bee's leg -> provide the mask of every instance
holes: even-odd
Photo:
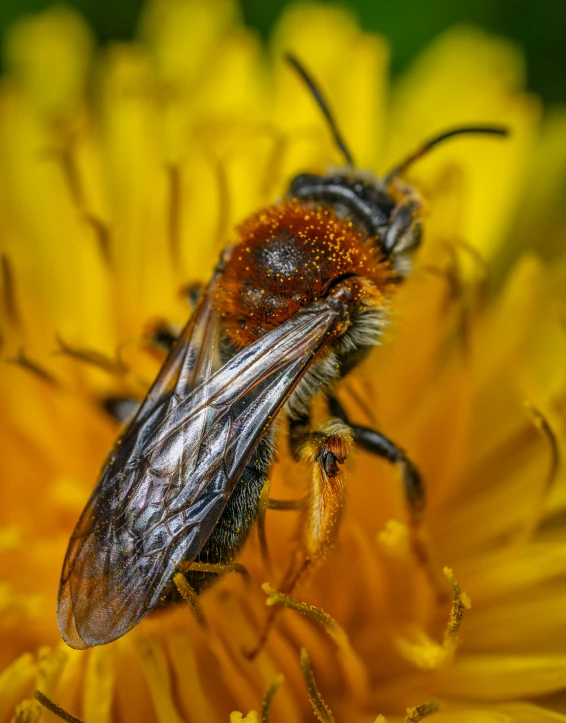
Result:
[[[258,510],[257,521],[257,526],[260,550],[263,563],[266,570],[271,571],[271,562],[266,533],[266,513],[268,509],[282,511],[295,511],[301,509],[305,503],[304,499],[292,500],[278,500],[269,497],[270,489],[269,479],[264,485],[261,492]]]
[[[383,458],[388,461],[399,466],[401,473],[406,500],[412,515],[416,518],[420,517],[426,501],[425,489],[420,475],[414,464],[408,459],[403,449],[380,432],[371,428],[358,425],[351,423],[346,412],[338,400],[332,396],[329,400],[329,407],[332,415],[342,420],[350,428],[355,443],[364,449]]]
[[[181,331],[181,327],[171,323],[165,319],[160,318],[147,323],[144,336],[147,344],[154,349],[163,352],[169,353],[173,347]],[[204,289],[204,283],[197,281],[188,284],[181,289],[180,293],[187,303],[191,312],[195,310],[201,295]]]
[[[434,564],[429,544],[424,534],[422,522],[426,499],[425,488],[420,474],[415,466],[407,457],[403,449],[398,446],[383,434],[373,429],[351,423],[343,407],[336,398],[329,398],[329,407],[332,414],[343,421],[351,431],[355,443],[366,450],[383,458],[399,467],[403,483],[404,491],[409,513],[409,525],[411,545],[416,561],[426,575],[439,603],[443,603],[448,599],[449,591],[446,586],[444,577],[440,574],[438,566]]]
[[[133,418],[138,409],[140,404],[140,400],[130,397],[115,396],[108,396],[102,400],[102,406],[107,413],[114,419],[121,424],[124,424]]]
[[[312,464],[312,482],[299,518],[299,534],[304,559],[312,564],[322,561],[334,543],[342,517],[345,501],[345,479],[340,467],[346,460],[353,442],[353,435],[349,426],[336,419],[328,422],[321,430],[312,432],[307,436],[297,449],[299,460]]]
[[[295,437],[295,448],[297,459],[312,464],[312,484],[306,499],[301,503],[298,530],[299,548],[294,555],[278,589],[285,595],[289,595],[305,574],[322,562],[333,545],[339,528],[345,503],[345,478],[339,466],[345,462],[353,441],[353,436],[350,428],[338,420],[332,420],[320,431],[307,431],[306,425],[300,441]],[[265,624],[257,644],[247,655],[251,658],[255,657],[265,643],[279,608],[271,607]]]
[[[305,500],[301,499],[295,500],[278,500],[269,497],[270,491],[270,483],[269,480],[265,483],[261,493],[257,521],[257,525],[260,549],[262,558],[265,567],[269,572],[271,569],[271,563],[266,534],[266,513],[268,509],[283,511],[295,511],[300,509],[305,505]],[[297,449],[297,445],[311,434],[310,418],[306,416],[298,420],[291,420],[289,437],[292,455],[298,462]]]
[[[191,571],[192,572],[200,572],[209,573],[217,575],[221,575],[232,572],[240,574],[248,583],[250,579],[249,572],[245,566],[239,563],[234,562],[222,563],[213,563],[193,561],[188,563],[181,562],[178,566],[178,570],[183,573]]]
[[[180,596],[189,606],[195,618],[200,626],[204,628],[209,627],[197,594],[181,571],[174,574],[173,580],[174,584]]]
[[[145,341],[148,346],[157,351],[169,353],[175,344],[180,330],[180,328],[174,326],[162,318],[147,324],[145,332]]]
[[[269,504],[270,480],[267,479],[261,490],[258,508],[257,523],[258,537],[262,561],[265,569],[271,572],[271,561],[266,533],[266,514]]]
[[[305,503],[304,499],[280,500],[272,498],[267,499],[267,509],[282,511],[296,511],[301,509],[304,507]]]
[[[394,179],[388,190],[397,202],[391,213],[389,227],[383,242],[386,253],[391,257],[394,265],[401,274],[406,275],[407,254],[417,248],[420,243],[422,235],[422,225],[421,220],[422,202],[417,192]]]

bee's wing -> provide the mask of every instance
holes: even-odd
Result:
[[[202,294],[193,314],[176,341],[156,379],[139,409],[127,433],[136,429],[166,400],[169,407],[173,406],[211,375],[219,366],[218,331],[218,320],[216,312],[212,309],[215,291],[220,274],[216,273],[206,292]]]
[[[341,307],[332,300],[323,300],[310,305],[242,351],[211,376],[202,375],[200,384],[183,399],[173,394],[165,414],[146,406],[144,419],[128,431],[110,459],[69,543],[60,585],[58,613],[60,631],[68,644],[77,648],[106,643],[124,634],[158,604],[180,561],[195,559],[217,522],[231,492],[266,429],[341,319]]]

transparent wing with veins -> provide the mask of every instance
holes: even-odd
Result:
[[[61,580],[58,611],[60,631],[67,643],[76,649],[106,643],[124,634],[158,604],[180,562],[196,558],[214,528],[230,494],[265,431],[314,358],[332,334],[341,318],[341,307],[330,298],[313,303],[239,353],[212,374],[217,322],[211,308],[211,299],[203,299],[194,320],[183,333],[184,341],[176,345],[137,415],[112,454],[70,540]],[[198,330],[198,343],[193,342]]]

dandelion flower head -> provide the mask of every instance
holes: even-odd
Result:
[[[324,4],[289,5],[267,49],[240,21],[238,7],[229,0],[149,0],[135,41],[98,51],[83,20],[69,9],[57,8],[19,22],[6,42],[6,73],[0,86],[0,425],[2,501],[0,508],[0,721],[38,721],[51,715],[31,696],[35,689],[85,721],[221,722],[259,719],[274,721],[417,721],[429,714],[441,723],[566,721],[566,487],[560,456],[564,449],[566,394],[566,264],[559,254],[566,237],[558,190],[566,168],[566,116],[559,111],[543,116],[537,99],[526,92],[521,53],[507,42],[467,27],[443,34],[393,86],[388,81],[388,46],[383,38],[363,32],[349,11]],[[508,141],[472,137],[447,143],[412,167],[406,178],[425,198],[424,239],[411,277],[397,293],[386,341],[346,383],[341,398],[353,419],[381,428],[407,450],[426,480],[428,500],[422,534],[431,553],[429,575],[416,560],[398,470],[359,450],[347,462],[348,503],[337,545],[292,602],[278,597],[277,584],[294,547],[295,512],[268,511],[267,534],[274,568],[266,572],[254,530],[239,560],[251,574],[249,584],[231,572],[201,598],[206,630],[185,605],[152,614],[117,642],[83,652],[62,644],[56,625],[57,588],[66,544],[119,428],[104,408],[105,399],[142,397],[164,358],[147,344],[148,330],[160,319],[182,326],[189,314],[186,289],[209,278],[220,251],[245,217],[282,196],[293,176],[302,171],[321,173],[342,161],[317,107],[282,57],[289,50],[302,60],[321,84],[359,166],[384,174],[429,136],[459,125],[496,123],[512,129]],[[309,472],[289,459],[283,439],[270,484],[274,498],[294,499],[304,491]],[[283,606],[264,649],[253,662],[241,652],[255,642],[268,608],[266,602]],[[440,604],[431,576],[448,592]]]

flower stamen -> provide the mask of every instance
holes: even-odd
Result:
[[[56,377],[36,362],[30,359],[22,347],[19,351],[16,357],[3,359],[2,362],[6,363],[15,364],[19,366],[25,370],[49,385],[54,388],[59,388],[60,384]]]
[[[231,212],[230,193],[228,179],[228,175],[224,159],[219,158],[211,147],[207,144],[204,149],[206,158],[209,162],[216,180],[218,199],[217,221],[215,234],[216,240],[216,248],[222,249],[230,232],[230,224]]]
[[[321,623],[338,648],[338,656],[341,661],[345,676],[348,680],[353,694],[359,699],[363,698],[367,687],[368,675],[364,664],[353,648],[345,631],[331,616],[316,606],[294,599],[276,590],[268,583],[263,583],[262,588],[268,596],[266,602],[267,606],[279,605],[296,611]]]
[[[43,693],[37,689],[33,691],[33,697],[44,707],[49,711],[60,718],[67,723],[83,723],[83,720],[71,714],[55,703]]]
[[[68,356],[76,360],[99,368],[111,374],[122,375],[128,372],[128,368],[120,358],[113,359],[100,352],[86,348],[73,347],[64,341],[59,334],[56,339],[60,348],[53,353]]]
[[[453,593],[453,602],[450,613],[449,620],[444,636],[445,644],[450,640],[456,640],[463,619],[464,611],[471,608],[471,602],[468,596],[461,589],[458,583],[454,577],[453,572],[449,567],[444,567],[443,571],[451,586]]]
[[[110,261],[110,232],[106,223],[89,211],[85,195],[84,186],[81,179],[73,147],[76,141],[70,138],[68,146],[60,150],[46,151],[45,157],[54,159],[59,162],[73,203],[85,222],[94,232],[102,256],[107,265]]]
[[[452,660],[459,642],[458,635],[462,622],[465,610],[471,608],[471,603],[468,597],[461,589],[454,577],[451,569],[446,567],[442,570],[452,589],[453,595],[453,600],[442,643],[435,642],[422,630],[416,630],[412,632],[412,640],[402,637],[397,640],[397,646],[401,654],[418,668],[425,670],[432,670],[442,668]]]
[[[167,167],[167,175],[169,191],[168,224],[168,231],[171,259],[176,267],[179,261],[180,241],[180,214],[181,192],[181,169],[177,164],[172,164]]]
[[[448,602],[449,594],[444,578],[440,575],[439,568],[434,561],[429,541],[427,539],[419,511],[409,510],[409,525],[393,519],[387,521],[385,527],[377,536],[377,542],[388,556],[396,558],[408,557],[410,553],[427,580],[434,593],[438,605],[443,605]]]
[[[417,563],[423,572],[436,596],[436,601],[438,605],[442,605],[447,602],[448,596],[445,584],[438,572],[438,567],[434,561],[431,547],[418,512],[414,510],[410,510],[409,524],[411,548]]]
[[[560,463],[560,454],[558,440],[550,424],[544,415],[529,401],[525,401],[524,406],[530,414],[535,427],[540,431],[548,443],[550,452],[550,463],[547,475],[547,479],[544,491],[545,497],[552,487],[556,479]]]
[[[284,675],[280,674],[273,679],[263,699],[261,710],[261,723],[269,723],[270,719],[270,708],[274,697],[278,690],[285,681]]]
[[[14,279],[11,263],[7,255],[3,253],[0,256],[1,264],[0,268],[2,287],[2,299],[7,318],[14,326],[18,326],[20,321],[20,314],[17,302]]]
[[[313,707],[315,714],[321,723],[334,723],[335,719],[331,711],[323,699],[317,688],[309,656],[306,649],[302,648],[300,654],[300,662],[303,675],[305,681],[310,702]]]

